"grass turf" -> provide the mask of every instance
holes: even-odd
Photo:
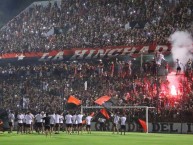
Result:
[[[39,135],[35,133],[34,134],[22,135],[17,135],[15,132],[9,135],[6,131],[4,134],[0,134],[0,145],[192,145],[193,143],[193,135],[187,134],[160,134],[148,133],[150,134],[142,133],[126,133],[126,135],[121,135],[113,134],[110,132],[92,132],[92,134],[87,134],[85,131],[83,134],[77,135],[78,134],[67,135],[66,133],[54,134],[50,137],[45,137],[45,135]]]

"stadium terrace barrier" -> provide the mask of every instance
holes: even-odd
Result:
[[[165,54],[170,54],[171,49],[170,45],[155,45],[151,44],[153,45],[149,45],[131,46],[116,46],[101,48],[74,48],[69,50],[65,50],[65,49],[62,51],[54,50],[46,53],[40,52],[17,53],[12,53],[2,54],[0,57],[0,61],[9,61],[24,60],[28,61],[33,59],[36,61],[48,61],[67,60],[76,60],[99,59],[116,57],[121,56],[129,56],[136,57],[143,53],[144,54],[151,54],[156,52],[159,51]]]

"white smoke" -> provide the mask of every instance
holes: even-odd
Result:
[[[187,63],[188,59],[192,59],[193,57],[191,52],[193,52],[193,40],[191,34],[186,31],[177,31],[171,35],[169,39],[170,43],[171,41],[172,46],[171,53],[172,53],[173,61],[176,62],[176,59],[179,59],[182,64],[185,65]]]

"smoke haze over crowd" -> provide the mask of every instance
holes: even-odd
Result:
[[[177,60],[175,59],[179,59],[182,64],[185,65],[187,63],[188,59],[192,59],[192,53],[189,52],[193,51],[193,40],[191,34],[186,31],[177,31],[171,35],[169,39],[169,41],[170,41],[172,45],[172,49],[171,51],[174,63]]]

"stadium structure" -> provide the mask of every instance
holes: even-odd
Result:
[[[17,125],[17,115],[21,112],[30,112],[35,115],[39,112],[59,112],[65,114],[71,112],[76,112],[81,111],[85,114],[90,114],[93,112],[99,118],[103,117],[107,120],[105,126],[105,131],[112,130],[113,115],[117,114],[126,114],[127,118],[126,130],[129,132],[153,132],[176,133],[193,133],[193,98],[192,57],[193,3],[191,0],[181,1],[170,1],[162,0],[154,1],[148,0],[144,2],[140,0],[132,1],[121,0],[117,1],[113,0],[79,0],[54,0],[50,1],[39,1],[33,3],[2,27],[0,31],[0,116],[4,123],[4,130],[8,129],[8,117],[10,112],[14,112],[15,120]],[[94,119],[92,126],[92,130],[99,130],[99,124],[98,119]],[[99,103],[96,100],[104,97],[109,98]],[[73,96],[75,100],[68,100]]]

